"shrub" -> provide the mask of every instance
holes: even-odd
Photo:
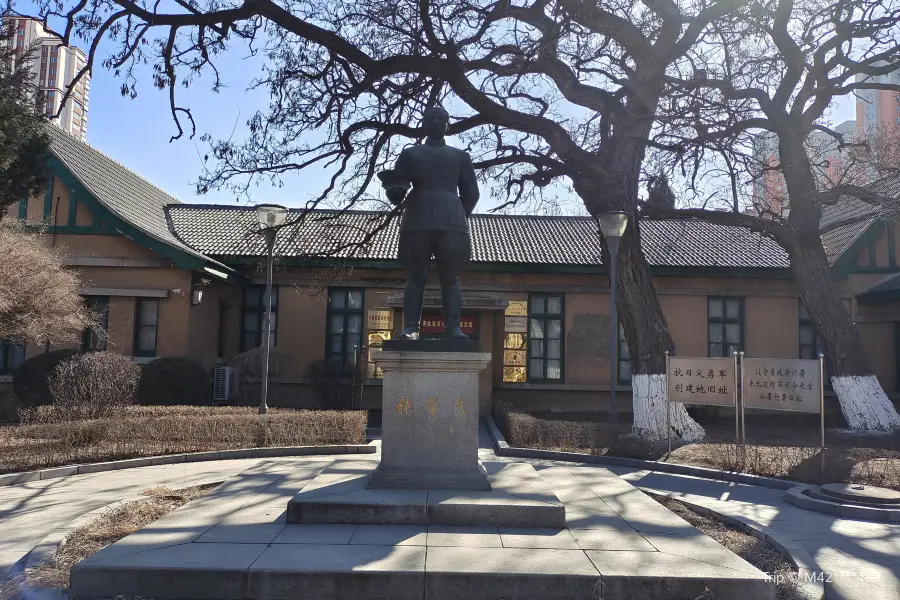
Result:
[[[57,367],[50,380],[49,388],[54,400],[53,411],[59,421],[69,421],[81,419],[95,419],[110,416],[119,409],[133,402],[141,373],[140,367],[129,358],[113,352],[92,352],[74,356]]]
[[[212,387],[211,378],[207,370],[198,362],[182,357],[163,357],[153,361],[143,367],[137,394],[137,402],[144,405],[210,405],[212,401]]]
[[[259,403],[259,384],[262,378],[262,372],[264,348],[255,348],[239,354],[234,357],[230,363],[237,382],[237,388],[236,392],[240,404],[246,405]],[[270,401],[277,398],[279,389],[291,364],[291,356],[285,353],[270,349],[269,364],[269,397]]]
[[[327,366],[326,361],[320,359],[312,362],[307,366],[304,376],[312,387],[319,407],[324,409],[341,410],[353,408],[354,391],[356,383],[356,370],[345,373],[334,373]]]
[[[78,351],[71,349],[60,349],[35,356],[23,362],[14,375],[14,392],[19,399],[21,408],[25,409],[35,406],[51,404],[53,400],[49,387],[49,381],[54,372],[59,365],[76,355]]]

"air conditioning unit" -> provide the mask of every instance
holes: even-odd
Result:
[[[213,402],[225,402],[229,400],[231,396],[231,366],[223,365],[215,367],[213,375]]]

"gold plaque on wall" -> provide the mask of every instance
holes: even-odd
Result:
[[[368,331],[390,331],[393,327],[393,311],[388,309],[389,310],[372,310],[368,311]]]
[[[504,314],[508,317],[527,317],[528,312],[527,301],[521,300],[517,300],[509,302]]]

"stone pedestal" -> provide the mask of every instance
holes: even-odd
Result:
[[[490,490],[491,486],[484,468],[478,461],[478,374],[490,364],[490,353],[466,352],[398,351],[383,350],[374,359],[384,372],[383,384],[382,449],[381,462],[369,480],[368,488],[472,490]]]

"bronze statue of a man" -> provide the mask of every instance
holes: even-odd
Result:
[[[418,339],[425,286],[432,255],[435,259],[442,293],[445,338],[467,339],[460,326],[462,304],[459,274],[470,255],[470,243],[467,219],[471,214],[479,198],[476,176],[469,153],[447,145],[444,139],[450,118],[447,111],[439,107],[429,107],[423,112],[422,126],[427,136],[423,144],[406,148],[400,154],[393,170],[379,174],[390,202],[404,207],[400,227],[399,259],[408,273],[404,297],[404,327],[402,338]]]

